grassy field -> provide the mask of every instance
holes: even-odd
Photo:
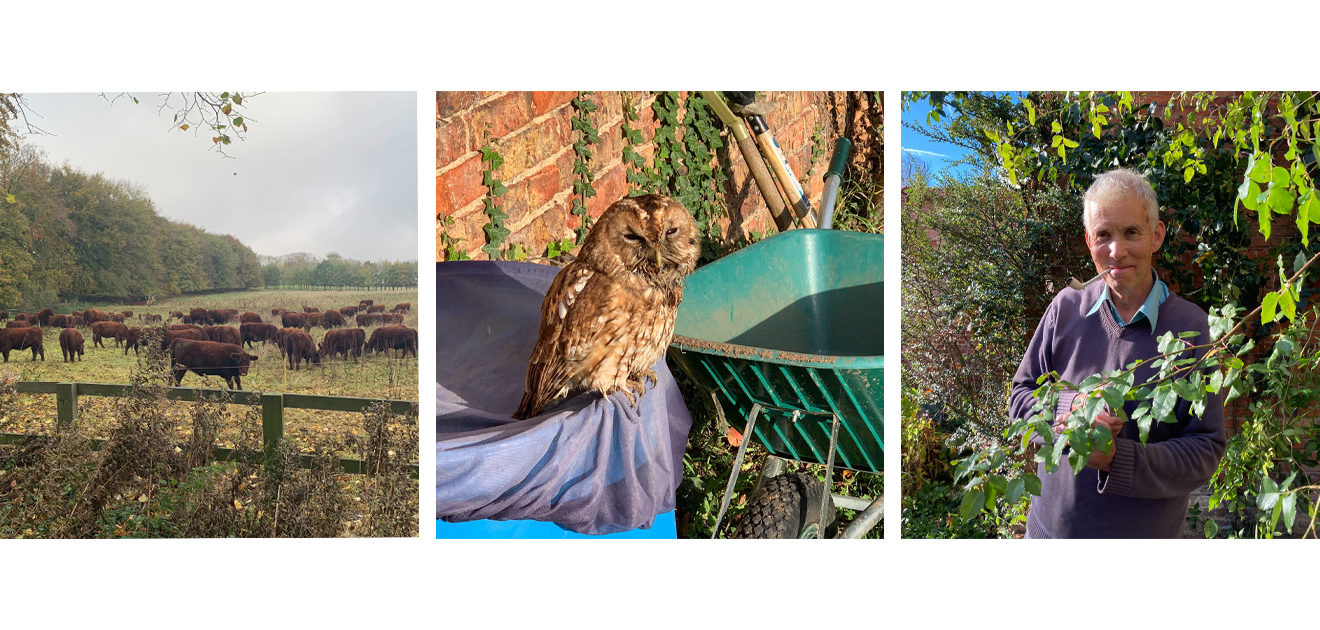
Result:
[[[289,370],[275,346],[266,345],[248,350],[258,357],[242,380],[243,390],[270,391],[417,401],[418,392],[417,357],[396,358],[383,354],[365,354],[358,362],[338,360],[326,361],[319,367]],[[67,304],[55,309],[59,312],[95,308],[111,311],[133,310],[134,316],[125,324],[138,325],[137,314],[150,313],[166,316],[175,309],[187,313],[190,308],[228,308],[259,313],[265,321],[280,325],[269,313],[277,307],[301,312],[303,306],[315,306],[323,312],[371,299],[391,309],[396,303],[411,302],[413,307],[404,317],[404,324],[416,329],[418,325],[416,289],[403,291],[319,291],[257,290],[165,299],[149,306],[96,303]],[[130,383],[134,372],[148,369],[146,354],[126,353],[111,340],[105,348],[93,347],[90,328],[82,328],[86,350],[81,362],[64,363],[58,341],[59,329],[51,327],[44,332],[45,361],[32,361],[30,350],[11,352],[9,362],[0,364],[0,381],[69,381],[103,383]],[[362,414],[288,409],[286,413],[286,436],[296,448],[309,452],[321,437],[361,436]],[[0,400],[0,433],[49,433],[54,428],[55,396],[11,395]],[[79,397],[79,422],[99,438],[109,431],[114,399]],[[245,416],[243,407],[233,405],[229,410],[234,422],[223,429],[219,443],[228,446],[237,438],[237,422]],[[186,374],[181,386],[225,389],[224,379]],[[328,331],[318,327],[310,331],[318,345]],[[180,418],[188,413],[187,403],[178,403]]]

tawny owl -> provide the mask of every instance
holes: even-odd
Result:
[[[694,269],[700,250],[696,225],[688,211],[673,199],[659,195],[645,195],[616,201],[604,212],[588,234],[578,256],[557,274],[542,304],[540,334],[532,353],[526,377],[526,391],[514,417],[522,420],[535,415],[552,402],[582,390],[593,389],[605,395],[621,390],[633,405],[644,392],[644,379],[656,383],[657,374],[649,368],[662,356],[672,337],[677,308],[682,299],[683,277]]]

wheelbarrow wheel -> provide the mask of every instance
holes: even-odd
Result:
[[[734,538],[749,539],[774,539],[815,538],[822,527],[826,530],[825,537],[831,537],[836,513],[831,498],[826,501],[825,514],[821,514],[821,499],[826,490],[824,484],[812,476],[800,473],[777,476],[765,482],[736,523]]]

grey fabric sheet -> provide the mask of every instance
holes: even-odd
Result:
[[[656,515],[675,508],[675,491],[682,478],[682,457],[692,420],[663,358],[654,367],[660,382],[643,396],[635,410],[620,393],[603,398],[596,392],[582,393],[523,422],[510,418],[522,397],[527,363],[539,330],[541,302],[558,269],[529,263],[460,261],[437,263],[437,518],[450,521],[531,519],[552,522],[579,533],[606,534],[650,526]]]

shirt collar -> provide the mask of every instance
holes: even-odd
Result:
[[[1091,309],[1086,313],[1087,317],[1097,312],[1101,305],[1107,303],[1113,315],[1120,325],[1126,327],[1138,323],[1144,317],[1148,320],[1152,331],[1156,330],[1159,308],[1170,294],[1167,285],[1160,280],[1157,273],[1152,269],[1154,283],[1150,292],[1142,305],[1133,317],[1131,322],[1124,322],[1112,301],[1110,297],[1110,289],[1106,283],[1101,294]]]

